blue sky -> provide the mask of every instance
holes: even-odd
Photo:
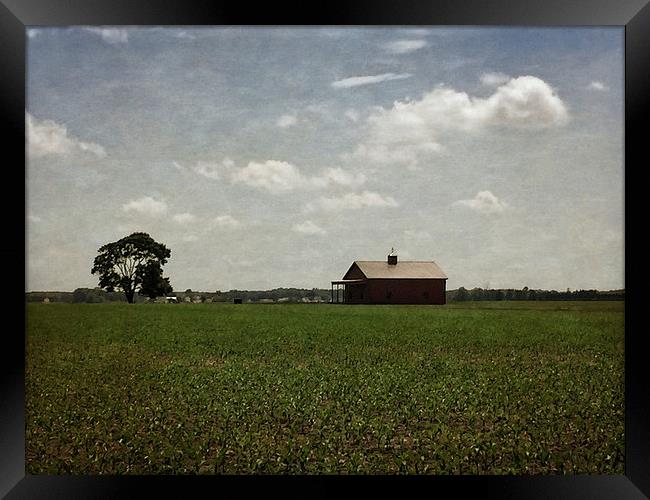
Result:
[[[448,287],[623,288],[623,30],[619,28],[505,28],[401,27],[345,28],[72,27],[31,29],[28,33],[27,111],[27,290],[69,290],[98,283],[89,272],[98,247],[135,231],[145,231],[171,248],[172,256],[165,270],[176,290],[259,289],[283,286],[328,287],[330,280],[340,278],[353,260],[383,260],[392,246],[403,260],[435,260],[449,276]]]

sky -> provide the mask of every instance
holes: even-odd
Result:
[[[26,136],[26,289],[67,291],[99,284],[90,271],[99,246],[140,230],[172,250],[164,271],[176,291],[256,290],[282,287],[327,288],[357,260],[383,260],[393,247],[401,260],[434,260],[448,276],[447,288],[619,289],[624,287],[624,162],[623,27],[536,28],[494,27],[117,27],[77,26],[28,29]]]

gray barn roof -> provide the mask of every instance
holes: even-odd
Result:
[[[447,279],[447,277],[437,264],[432,261],[399,261],[394,265],[390,265],[385,261],[356,261],[354,262],[368,279]]]

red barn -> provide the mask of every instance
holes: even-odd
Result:
[[[342,280],[332,281],[332,302],[339,303],[362,304],[446,304],[446,283],[447,277],[437,264],[432,261],[402,261],[398,262],[396,255],[389,255],[386,261],[355,261],[345,274]]]

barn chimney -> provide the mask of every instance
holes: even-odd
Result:
[[[393,248],[391,248],[391,252],[390,253],[387,257],[387,261],[388,265],[396,265],[397,263],[397,256]]]

